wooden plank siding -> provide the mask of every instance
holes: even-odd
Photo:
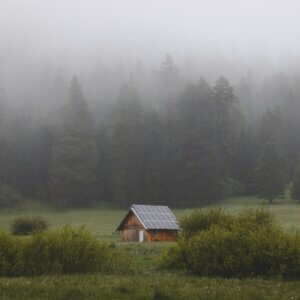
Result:
[[[146,233],[147,241],[151,242],[160,241],[172,242],[176,241],[176,231],[166,230],[157,230],[153,231],[148,230],[144,230]]]
[[[142,224],[133,212],[130,212],[124,221],[122,225],[122,240],[126,242],[135,242],[139,241],[139,231],[143,230],[144,234],[144,241],[152,242],[157,241],[176,241],[176,231],[172,230],[146,230],[143,226]]]
[[[144,230],[143,226],[136,216],[131,212],[127,217],[123,224],[122,233],[122,240],[130,242],[131,241],[133,242],[138,241],[138,232],[142,230]]]

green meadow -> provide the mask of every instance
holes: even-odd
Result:
[[[0,280],[0,299],[56,299],[60,300],[81,299],[141,299],[165,300],[172,299],[182,299],[189,300],[198,299],[208,300],[223,299],[230,300],[234,299],[253,300],[265,299],[272,300],[292,300],[299,299],[300,291],[300,282],[283,282],[279,280],[268,280],[256,279],[242,280],[234,279],[200,278],[175,274],[161,274],[122,276],[113,276],[95,275],[52,276],[48,276],[32,278],[21,278],[9,279],[5,278]]]
[[[18,216],[41,216],[48,220],[51,229],[59,228],[67,224],[75,227],[84,225],[95,234],[99,240],[104,240],[125,251],[133,260],[132,272],[125,275],[108,275],[102,274],[68,275],[10,278],[0,278],[0,299],[229,299],[300,299],[300,281],[284,281],[279,278],[269,279],[260,278],[248,279],[236,279],[202,278],[179,272],[162,270],[158,268],[157,260],[163,248],[167,247],[169,243],[122,243],[120,237],[114,230],[128,211],[104,203],[98,207],[79,209],[58,210],[32,203],[26,207],[18,210],[4,210],[0,212],[0,228],[8,230],[11,223]],[[244,206],[253,207],[263,206],[271,210],[275,215],[279,223],[287,230],[300,230],[300,204],[289,199],[278,199],[272,206],[258,198],[230,198],[223,202],[208,207],[221,207],[231,212],[235,213]],[[173,209],[178,219],[192,212],[193,209]]]
[[[2,210],[0,213],[0,228],[8,230],[11,223],[16,217],[25,216],[41,216],[48,220],[51,229],[59,228],[67,224],[77,227],[83,225],[93,232],[99,239],[114,240],[118,242],[119,238],[115,230],[128,210],[118,208],[118,207],[104,203],[100,206],[89,208],[76,208],[64,210],[59,210],[31,203],[30,205],[18,210]],[[281,225],[288,230],[295,229],[300,230],[300,204],[289,199],[278,199],[270,206],[266,201],[256,198],[244,197],[238,198],[230,198],[225,201],[209,206],[199,207],[200,210],[209,207],[221,207],[230,212],[236,212],[245,206],[252,207],[264,207],[272,211]],[[187,209],[172,209],[178,219],[192,212],[195,208]]]

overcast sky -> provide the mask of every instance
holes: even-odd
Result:
[[[105,0],[0,0],[0,66],[15,65],[26,63],[47,61],[72,65],[76,63],[88,65],[100,59],[106,63],[122,60],[131,63],[139,59],[154,65],[159,63],[165,54],[170,53],[178,62],[188,56],[199,56],[222,59],[223,58],[249,65],[263,57],[279,64],[287,64],[298,60],[300,45],[300,20],[299,16],[300,1],[293,0]]]

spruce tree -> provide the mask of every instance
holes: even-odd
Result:
[[[232,177],[236,180],[243,185],[240,187],[242,188],[241,192],[243,192],[248,195],[254,194],[256,190],[255,177],[255,168],[257,167],[259,154],[259,145],[251,127],[246,128],[242,128],[241,132],[239,136],[237,148],[234,154],[233,169]]]
[[[284,135],[284,129],[283,114],[279,106],[277,106],[273,109],[267,109],[267,111],[263,114],[259,130],[259,135],[261,144],[263,145],[267,143],[272,143],[279,149],[277,150],[283,151],[284,149],[285,140]]]
[[[285,174],[286,166],[284,157],[279,151],[274,144],[269,143],[265,146],[262,154],[260,158],[259,165],[257,171],[257,181],[258,191],[261,197],[265,198],[269,201],[270,205],[277,196],[283,195],[285,188],[286,184],[285,179]]]
[[[150,204],[167,204],[167,198],[165,193],[165,189],[163,177],[164,172],[163,137],[163,127],[158,113],[152,109],[148,109],[150,110],[145,111],[144,117],[145,123],[145,131],[144,136],[145,140],[144,145],[144,164],[143,195],[143,202]]]
[[[299,201],[300,203],[300,160],[299,158],[298,163],[295,172],[295,174],[293,182],[291,194],[292,198]]]
[[[176,205],[178,202],[178,184],[177,180],[178,168],[178,150],[180,132],[180,128],[179,119],[176,112],[176,108],[172,105],[168,105],[167,108],[162,116],[163,135],[162,139],[163,143],[163,150],[162,157],[163,155],[162,170],[162,183],[164,191],[164,195],[163,199],[170,205]]]
[[[144,114],[142,105],[133,82],[130,82],[123,85],[120,91],[119,99],[114,112],[114,122],[110,146],[110,183],[112,200],[117,203],[127,206],[133,203],[139,203],[143,201],[142,192],[144,173],[144,147],[145,143],[144,130]]]
[[[177,161],[177,172],[173,176],[177,176],[177,204],[182,206],[191,205],[199,205],[213,201],[219,200],[222,196],[222,175],[220,171],[220,158],[214,137],[216,130],[216,115],[211,88],[204,80],[201,80],[198,85],[191,85],[186,88],[178,104],[178,114],[180,118],[180,134],[178,138],[178,147],[179,149]]]
[[[220,77],[213,88],[214,100],[215,101],[216,113],[217,126],[216,135],[217,146],[222,159],[222,172],[224,177],[228,177],[232,176],[234,160],[234,155],[237,150],[239,138],[243,123],[243,115],[242,115],[238,100],[235,96],[233,92],[233,87],[231,87],[229,82],[225,77]]]
[[[95,139],[95,132],[92,119],[89,111],[87,103],[84,98],[78,80],[75,76],[71,82],[69,96],[69,100],[64,109],[61,116],[61,121],[58,127],[55,128],[51,155],[49,181],[48,187],[49,191],[49,197],[52,202],[60,206],[81,205],[85,205],[96,199],[96,177],[97,149]]]
[[[158,101],[158,105],[174,103],[177,99],[178,96],[184,85],[184,83],[180,75],[180,71],[178,67],[175,63],[172,57],[168,54],[167,54],[161,65],[160,71],[156,72],[157,90],[156,101]]]
[[[99,125],[97,129],[97,133],[96,137],[97,137],[98,160],[96,172],[97,178],[98,184],[97,182],[97,187],[99,194],[99,198],[102,201],[107,201],[111,200],[109,180],[109,138],[106,126],[102,120]]]

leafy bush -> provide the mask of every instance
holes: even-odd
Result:
[[[194,213],[189,217],[183,218],[182,232],[176,246],[168,249],[161,258],[163,267],[172,268],[183,268],[198,275],[203,276],[240,277],[263,276],[282,276],[286,278],[300,278],[300,239],[299,235],[285,233],[276,223],[271,213],[262,209],[251,209],[245,208],[237,215],[228,215],[224,211],[218,210],[199,211]],[[192,232],[191,228],[194,223],[195,227]]]
[[[31,234],[35,232],[39,232],[47,230],[49,226],[47,221],[40,217],[20,217],[16,219],[12,222],[11,229],[12,234],[17,235],[27,235]]]
[[[83,228],[76,230],[72,229],[70,226],[66,226],[61,230],[57,230],[52,232],[36,233],[26,245],[24,253],[24,259],[26,275],[34,275],[54,273],[74,273],[78,272],[83,273],[90,272],[103,271],[110,258],[108,246],[105,244],[99,243],[93,235]]]
[[[8,276],[19,275],[22,273],[23,265],[22,255],[23,247],[23,243],[18,243],[18,240],[13,236],[4,231],[0,231],[0,276]]]
[[[110,248],[108,244],[97,241],[95,236],[93,235],[83,227],[76,230],[66,225],[63,229],[50,232],[38,232],[29,238],[23,239],[10,235],[4,232],[0,232],[0,276],[30,276],[46,274],[91,273],[91,272],[116,273],[121,273],[130,271],[130,259],[127,254],[126,257],[116,250]]]
[[[23,197],[14,189],[8,185],[0,182],[0,208],[6,208],[15,207],[19,205],[23,201]]]
[[[220,209],[208,209],[204,210],[196,210],[190,215],[182,218],[180,222],[181,234],[186,238],[192,237],[195,234],[203,230],[209,229],[213,225],[218,224],[221,226],[228,227],[233,221],[232,217],[225,212],[224,210]]]

